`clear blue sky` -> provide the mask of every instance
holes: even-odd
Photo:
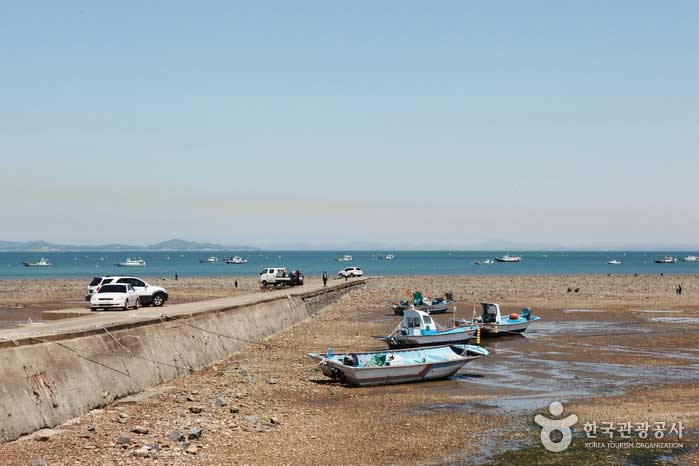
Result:
[[[66,1],[4,4],[0,12],[0,197],[0,239],[96,243],[112,241],[146,243],[172,237],[273,247],[325,247],[375,244],[390,247],[479,247],[542,246],[597,247],[667,245],[699,247],[699,88],[699,3],[686,1],[492,2],[162,2],[116,2],[112,6]]]

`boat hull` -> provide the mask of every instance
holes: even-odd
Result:
[[[449,301],[438,304],[432,305],[417,306],[413,307],[412,308],[413,309],[425,312],[429,314],[440,314],[447,313],[451,304],[453,304],[453,301]],[[402,305],[392,305],[391,307],[396,315],[403,315],[404,310],[411,309],[410,307]]]
[[[145,267],[145,264],[136,264],[120,263],[115,264],[119,267]]]
[[[495,323],[481,323],[477,325],[481,328],[481,333],[485,336],[502,336],[521,333],[525,332],[531,323],[539,319],[539,316],[532,316],[531,320],[526,320],[522,322],[506,323],[497,324]]]
[[[411,366],[404,366],[368,368],[358,368],[348,367],[333,361],[328,361],[327,365],[331,369],[336,369],[340,371],[342,375],[342,379],[352,386],[371,386],[409,383],[443,379],[452,376],[468,362],[468,358],[458,360],[435,363],[428,363]]]
[[[477,330],[475,329],[464,330],[463,332],[443,334],[427,335],[396,335],[382,339],[388,344],[391,349],[398,348],[404,348],[426,346],[431,346],[465,342],[474,338]]]

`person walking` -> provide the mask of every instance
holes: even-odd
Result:
[[[323,271],[322,275],[322,279],[324,287],[327,287],[328,275],[326,271]]]
[[[178,275],[176,272],[175,277],[175,281],[179,280],[178,279]]]
[[[238,287],[238,282],[237,278],[234,282],[234,285],[237,290]]]

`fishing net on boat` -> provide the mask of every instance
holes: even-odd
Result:
[[[373,354],[367,361],[365,365],[365,367],[378,367],[385,366],[386,364],[386,354]]]

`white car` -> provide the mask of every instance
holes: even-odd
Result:
[[[139,295],[131,284],[108,284],[101,287],[98,292],[93,294],[90,299],[90,307],[92,311],[100,309],[109,309],[118,308],[126,311],[130,306],[134,309],[138,309],[140,304]]]
[[[139,305],[148,306],[152,305],[156,307],[160,307],[168,300],[169,296],[166,290],[162,287],[151,285],[136,277],[126,276],[105,276],[103,277],[94,277],[87,287],[87,293],[85,299],[91,302],[91,297],[96,293],[104,286],[110,284],[130,284],[139,295]]]
[[[355,277],[361,277],[363,274],[362,268],[354,266],[355,267],[348,267],[338,272],[338,277],[340,278]]]

